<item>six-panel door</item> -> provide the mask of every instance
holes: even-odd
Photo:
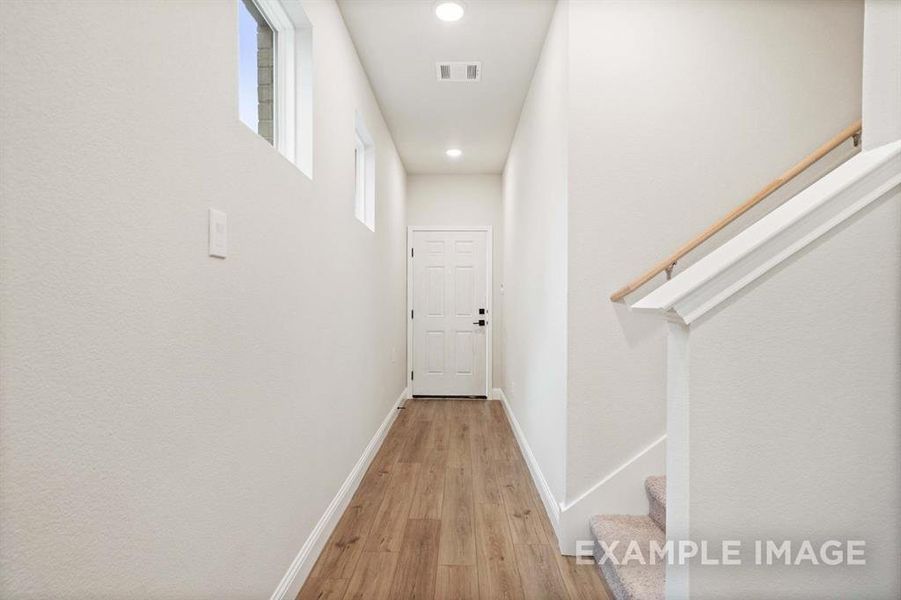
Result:
[[[412,279],[413,299],[413,394],[420,396],[486,396],[486,383],[487,313],[487,231],[413,231]],[[482,319],[486,325],[477,324]]]

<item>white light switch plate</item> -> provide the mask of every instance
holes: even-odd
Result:
[[[209,256],[224,258],[227,256],[227,217],[226,213],[211,208],[209,211]]]

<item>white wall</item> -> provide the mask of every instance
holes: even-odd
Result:
[[[566,397],[566,292],[567,116],[566,111],[568,16],[568,0],[559,0],[522,112],[503,175],[504,249],[504,375],[502,389],[557,502],[563,499],[565,481]]]
[[[336,7],[331,1],[305,3],[314,30],[315,88],[314,183],[237,119],[236,2],[3,2],[0,6],[0,266],[2,273],[0,352],[0,594],[4,597],[268,597],[405,385],[405,173]],[[376,141],[377,207],[375,234],[353,218],[353,111],[361,110]],[[229,257],[223,261],[207,257],[207,207],[225,210],[229,218]]]
[[[863,98],[863,147],[868,150],[901,138],[901,3],[897,0],[866,0],[863,66],[865,87]]]
[[[665,338],[663,324],[653,317],[630,313],[625,306],[607,301],[610,294],[662,258],[860,116],[862,2],[722,1],[702,2],[580,2],[571,4],[569,70],[568,338],[567,498],[575,497],[626,462],[665,432]]]
[[[502,380],[503,356],[502,340],[503,324],[503,305],[501,292],[503,284],[503,225],[501,200],[502,192],[501,176],[497,174],[455,175],[408,175],[406,187],[407,193],[407,224],[411,226],[446,226],[457,227],[491,225],[493,237],[492,275],[493,281],[491,312],[489,318],[493,320],[492,366],[493,380],[490,387],[497,387]]]
[[[752,597],[765,598],[898,598],[901,594],[898,532],[901,528],[901,472],[898,467],[901,432],[901,336],[901,191],[897,189],[693,326],[690,341],[690,457],[691,539],[735,539],[751,550],[754,539],[793,540],[795,549],[802,540],[865,540],[867,566],[835,567],[789,567],[691,568],[692,598]],[[744,561],[753,565],[753,554],[745,554]]]

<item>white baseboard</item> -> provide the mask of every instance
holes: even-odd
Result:
[[[357,462],[324,513],[315,526],[272,595],[270,600],[294,600],[322,550],[360,483],[364,474],[375,456],[398,413],[397,409],[409,395],[406,387],[394,404]]]
[[[523,431],[507,400],[502,388],[493,388],[491,397],[501,401],[511,425],[518,444],[543,503],[546,512],[557,536],[560,541],[560,507],[551,490],[530,447]]]
[[[562,553],[568,555],[577,555],[579,547],[577,543],[592,540],[589,528],[589,520],[596,514],[648,514],[648,504],[644,484],[646,478],[651,475],[658,475],[666,473],[666,443],[667,435],[663,435],[578,497],[562,506],[558,536]]]
[[[648,503],[644,486],[646,477],[666,473],[666,435],[659,437],[633,457],[571,502],[559,504],[553,494],[502,389],[492,388],[491,398],[501,401],[512,427],[514,434],[558,539],[560,552],[565,555],[577,555],[580,542],[590,541],[589,520],[596,514],[648,514]]]

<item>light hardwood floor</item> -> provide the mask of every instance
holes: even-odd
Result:
[[[407,401],[313,569],[297,599],[431,600],[436,599],[608,599],[594,565],[577,565],[574,558],[559,556],[554,535],[499,401],[418,399]]]

